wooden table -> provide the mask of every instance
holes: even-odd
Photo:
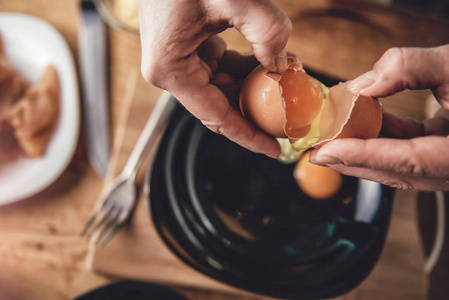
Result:
[[[103,182],[87,164],[83,134],[81,134],[77,150],[69,167],[57,181],[44,191],[30,198],[0,208],[0,286],[19,299],[35,300],[40,299],[71,299],[91,289],[116,280],[112,277],[99,275],[88,270],[85,266],[88,247],[79,239],[78,235],[101,191]],[[282,0],[276,1],[293,21],[294,29],[287,49],[298,55],[305,65],[326,74],[344,79],[350,79],[368,70],[384,51],[393,46],[432,46],[449,42],[448,30],[449,24],[432,17],[424,17],[415,13],[344,0],[330,1]],[[139,69],[140,59],[140,43],[137,36],[110,28],[109,32],[112,117],[113,132],[118,131],[117,125],[126,89],[128,75],[133,70]],[[0,1],[0,12],[19,12],[34,15],[47,21],[56,27],[66,39],[76,58],[79,17],[79,3],[75,0],[16,0],[12,1]],[[423,105],[427,92],[407,92],[391,101],[384,101],[385,109],[391,112],[423,118]],[[192,299],[235,299],[237,297],[216,292],[181,288],[176,288]],[[232,29],[222,34],[230,47],[246,53],[251,52],[248,43]],[[396,211],[399,215],[404,214],[404,222],[397,223],[397,230],[411,231],[403,224],[410,224],[410,217],[413,213],[413,201],[401,201],[403,207]],[[149,101],[144,116],[149,113],[160,92],[156,87],[142,86],[138,92],[148,94]],[[400,292],[386,282],[374,283],[390,291],[390,299],[403,299]],[[346,299],[371,299],[369,293],[355,294]],[[414,249],[409,249],[412,255],[421,255],[417,244]],[[404,193],[409,196],[414,193]]]

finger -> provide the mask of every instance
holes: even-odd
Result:
[[[195,116],[202,121],[204,125],[213,131],[224,136],[242,146],[254,152],[261,153],[271,157],[276,158],[280,155],[280,147],[278,142],[273,138],[257,130],[235,109],[231,105],[223,93],[214,85],[209,84],[206,86],[198,88],[194,86],[184,86],[184,90],[172,90],[172,94]]]
[[[449,122],[449,111],[445,109],[441,108],[439,109],[438,109],[434,115],[435,118],[439,118],[445,120]]]
[[[169,76],[164,79],[168,90],[183,104],[188,111],[201,120],[203,124],[213,131],[223,135],[229,139],[254,152],[261,153],[271,157],[278,157],[280,154],[280,147],[278,142],[273,138],[255,129],[237,110],[233,108],[223,92],[216,86],[210,83],[210,74],[202,67],[198,55],[192,55],[184,61],[185,67],[169,73]],[[220,74],[216,74],[218,81],[229,81],[229,79],[218,78]]]
[[[423,122],[424,128],[424,134],[427,135],[448,135],[449,133],[449,111],[444,109],[445,108],[440,108],[435,114],[433,118],[424,120]]]
[[[318,163],[327,165],[334,164],[342,164],[349,167],[358,167],[389,172],[411,176],[441,178],[449,178],[449,161],[447,157],[449,153],[449,139],[445,137],[430,136],[426,137],[420,137],[408,140],[386,139],[381,138],[364,140],[356,139],[343,139],[330,142],[311,155],[311,159]]]
[[[199,57],[207,66],[210,70],[211,74],[215,73],[219,67],[219,62],[226,50],[226,44],[224,40],[220,37],[216,35],[213,35],[208,38],[200,45],[196,51]]]
[[[238,78],[246,78],[252,70],[254,70],[260,63],[254,55],[243,55],[235,51],[226,51],[220,61],[220,69]]]
[[[444,178],[438,178],[418,177],[379,170],[375,170],[367,168],[346,166],[342,164],[330,164],[329,167],[338,172],[345,175],[378,182],[385,185],[395,188],[425,191],[434,191],[441,190],[445,191],[449,190],[449,181]]]
[[[383,112],[383,120],[381,132],[381,137],[386,137],[403,139],[407,139],[420,136],[435,135],[445,136],[449,134],[449,111],[442,109],[436,113],[434,118],[425,119],[424,121],[420,122],[413,118],[393,115],[388,113]]]
[[[383,115],[381,133],[380,133],[383,137],[387,137],[405,139],[422,136],[424,131],[423,124],[415,119],[407,117],[398,116],[383,112]]]
[[[200,58],[207,66],[211,71],[211,73],[215,73],[218,70],[228,73],[237,78],[244,78],[255,68],[260,64],[254,55],[244,55],[232,50],[226,50],[226,43],[222,38],[216,35],[213,35],[204,41],[197,50],[197,53]]]
[[[432,119],[427,119],[423,121],[424,133],[424,135],[434,135],[445,136],[449,134],[449,123],[447,120],[439,118],[430,118]]]
[[[437,94],[445,100],[449,100],[448,89],[444,84],[448,75],[444,66],[449,63],[449,45],[433,48],[391,48],[384,54],[374,66],[372,70],[353,80],[348,87],[353,92],[376,97],[386,97],[394,94],[407,88],[414,89],[418,89],[431,88]]]
[[[221,13],[216,15],[222,16],[229,21],[229,23],[242,33],[245,38],[251,43],[254,54],[260,63],[269,70],[274,72],[283,73],[287,68],[287,54],[285,48],[292,29],[292,24],[288,17],[270,0],[248,0],[246,1],[234,1],[230,3],[226,1],[217,1],[217,5],[213,9]]]

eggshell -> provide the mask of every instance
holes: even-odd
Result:
[[[284,125],[286,122],[286,116],[279,85],[281,75],[269,72],[262,66],[257,66],[245,80],[241,90],[239,102],[241,111],[245,117],[251,121],[257,128],[266,133],[275,137],[287,137],[284,131]]]
[[[319,130],[320,136],[317,142],[312,147],[317,148],[332,140],[342,138],[358,138],[365,139],[374,138],[378,136],[380,132],[382,124],[382,107],[380,103],[376,98],[360,95],[355,95],[349,92],[347,88],[347,81],[330,88],[329,95],[325,102],[322,113]]]
[[[337,172],[328,167],[317,165],[309,162],[310,155],[310,151],[306,151],[296,165],[294,171],[294,177],[302,191],[309,196],[316,199],[324,199],[329,198],[336,194],[340,190],[343,180],[343,176]]]
[[[319,136],[315,143],[304,143],[317,148],[334,139],[351,137],[365,139],[378,137],[382,124],[382,110],[380,102],[375,98],[359,95],[354,95],[347,90],[347,81],[330,88],[322,109],[318,126]],[[293,144],[297,139],[286,134],[285,127],[287,121],[286,109],[279,82],[282,76],[278,74],[269,72],[262,66],[258,66],[245,80],[240,93],[240,108],[244,116],[248,119],[260,130],[272,136],[279,138],[288,138]],[[304,136],[310,131],[310,124],[302,128],[295,128],[295,136]],[[301,71],[295,67],[302,67],[297,59],[290,59],[289,64],[293,65],[295,70]]]

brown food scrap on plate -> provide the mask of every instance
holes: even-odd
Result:
[[[60,84],[58,74],[54,66],[48,65],[37,82],[32,84],[27,81],[11,64],[4,55],[3,44],[0,37],[0,162],[10,161],[15,159],[21,155],[28,157],[37,157],[43,155],[52,136],[59,115],[60,105]]]

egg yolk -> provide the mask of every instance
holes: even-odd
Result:
[[[305,136],[310,130],[310,124],[319,113],[321,111],[323,100],[323,94],[319,86],[319,82],[301,70],[288,69],[281,78],[279,82],[285,107],[286,117],[285,133],[291,138],[300,138]]]
[[[320,166],[309,162],[310,155],[310,151],[307,151],[300,159],[295,167],[294,173],[294,177],[302,191],[309,196],[316,199],[326,199],[331,197],[339,191],[343,182],[343,176],[339,173],[326,166]]]

